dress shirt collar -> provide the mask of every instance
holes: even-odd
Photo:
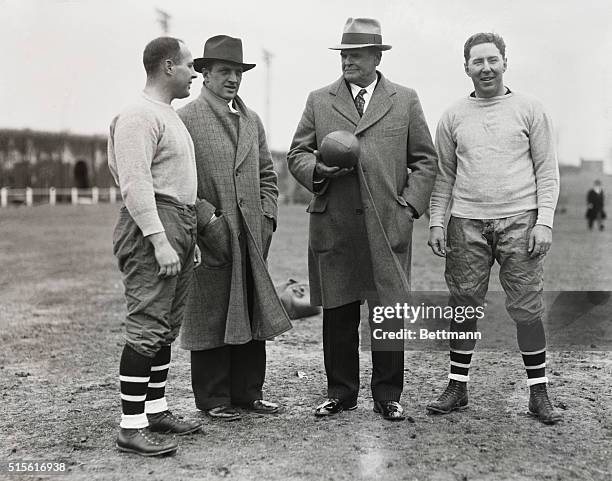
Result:
[[[349,83],[349,84],[353,98],[354,98],[358,95],[359,91],[363,88],[365,88],[366,92],[366,94],[364,94],[364,99],[371,98],[373,92],[375,88],[378,81],[377,77],[372,83],[365,87],[361,87],[355,84],[351,83]]]
[[[353,83],[349,83],[350,88],[353,99],[357,96],[362,88],[365,88],[366,92],[363,97],[364,97],[364,107],[363,111],[365,112],[367,108],[372,95],[375,88],[379,79],[377,75],[375,80],[372,83],[365,87],[361,87]]]

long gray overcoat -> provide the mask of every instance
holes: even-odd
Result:
[[[361,149],[360,158],[354,174],[326,180],[322,189],[317,189],[307,209],[310,214],[308,263],[312,303],[329,309],[359,300],[376,299],[386,306],[409,301],[412,229],[414,220],[408,206],[415,208],[418,217],[426,210],[436,173],[436,154],[418,97],[414,90],[392,83],[379,73],[379,80],[363,117],[359,116],[346,82],[341,78],[332,84],[310,94],[288,154],[288,165],[291,172],[302,185],[313,192],[314,150],[319,148],[324,137],[332,131],[343,130],[353,132],[359,140]]]
[[[194,280],[188,299],[181,331],[181,347],[191,350],[206,350],[229,344],[242,344],[252,340],[265,340],[275,337],[291,328],[288,317],[277,295],[266,266],[266,257],[277,215],[277,180],[262,124],[256,113],[246,107],[238,96],[235,101],[239,114],[230,113],[227,103],[203,87],[200,97],[177,111],[194,141],[198,180],[198,200],[196,204],[198,223],[198,244],[202,252],[202,265],[195,269]],[[245,279],[247,258],[250,263],[253,280],[253,307],[252,320],[248,316]],[[221,217],[210,223],[211,217],[216,211]]]

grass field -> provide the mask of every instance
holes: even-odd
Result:
[[[68,464],[70,479],[247,479],[270,480],[306,479],[465,480],[609,480],[612,451],[612,356],[609,351],[611,318],[609,301],[594,307],[599,324],[598,349],[551,351],[549,358],[550,389],[556,405],[564,414],[564,423],[549,428],[525,416],[528,396],[522,364],[513,343],[475,354],[470,409],[461,414],[442,417],[426,416],[424,406],[444,387],[448,356],[439,350],[406,352],[404,404],[409,421],[397,424],[383,422],[371,410],[369,353],[362,352],[362,388],[358,410],[327,421],[316,421],[311,411],[325,393],[319,317],[294,322],[294,329],[268,345],[267,397],[282,402],[286,411],[275,417],[248,416],[238,423],[224,424],[204,420],[204,434],[181,440],[181,448],[174,458],[144,459],[118,453],[113,446],[119,417],[117,370],[121,349],[124,308],[120,278],[111,253],[111,234],[118,206],[100,205],[0,209],[0,325],[1,329],[0,376],[2,401],[0,462],[23,460],[63,460]],[[586,232],[580,208],[557,217],[554,246],[547,262],[547,290],[609,290],[612,283],[612,265],[609,254],[611,232]],[[279,283],[289,278],[306,279],[307,215],[303,206],[282,207],[270,258],[272,278]],[[418,221],[414,232],[413,289],[444,291],[443,262],[431,255],[426,244],[426,222]],[[188,353],[175,348],[168,393],[172,408],[188,417],[197,416],[190,389]],[[492,275],[492,290],[500,288]],[[7,473],[0,471],[0,479],[7,479]]]

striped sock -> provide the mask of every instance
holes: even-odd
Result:
[[[129,346],[125,344],[120,361],[120,390],[122,409],[120,428],[136,429],[143,428],[148,426],[148,422],[145,412],[145,403],[147,388],[150,376],[151,359],[138,353]]]
[[[528,379],[526,384],[529,386],[542,383],[547,383],[548,379],[545,374],[546,360],[546,347],[537,351],[531,351],[529,352],[521,351]]]
[[[473,350],[464,350],[450,349],[450,371],[448,377],[449,379],[462,382],[469,382],[469,371]]]
[[[168,345],[161,348],[153,359],[151,369],[151,374],[147,390],[145,408],[146,414],[153,414],[162,412],[168,410],[167,402],[165,396],[165,390],[168,373],[171,357],[171,347]]]

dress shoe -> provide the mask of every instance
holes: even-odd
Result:
[[[227,405],[222,405],[210,409],[206,411],[207,415],[214,419],[216,419],[228,421],[232,421],[241,419],[241,414],[236,409],[231,406]]]
[[[374,406],[373,411],[376,413],[380,413],[384,419],[392,421],[402,421],[405,419],[405,415],[403,413],[403,409],[400,403],[395,401],[374,401]]]
[[[175,415],[171,411],[167,410],[162,412],[153,414],[147,414],[150,431],[166,434],[170,433],[178,435],[186,435],[201,430],[202,424],[198,422],[186,421]]]
[[[352,411],[357,408],[357,404],[351,405],[353,406],[346,407],[343,402],[336,398],[330,398],[315,408],[315,417],[328,417],[339,413],[345,410],[348,411]]]
[[[545,383],[530,385],[529,414],[538,419],[545,424],[554,424],[561,420],[561,414],[559,412],[555,411],[549,399],[547,392],[547,388]]]
[[[465,410],[468,406],[468,398],[467,383],[458,381],[451,379],[445,390],[436,401],[432,402],[425,407],[430,413],[439,414],[447,414],[455,410]]]
[[[240,406],[249,411],[261,414],[275,414],[280,412],[280,406],[276,403],[258,399],[259,400],[253,400],[245,404],[240,404]]]
[[[155,456],[173,453],[178,449],[178,443],[172,438],[162,437],[151,432],[149,428],[133,429],[120,428],[116,442],[116,446],[120,451],[138,454],[144,456]]]

